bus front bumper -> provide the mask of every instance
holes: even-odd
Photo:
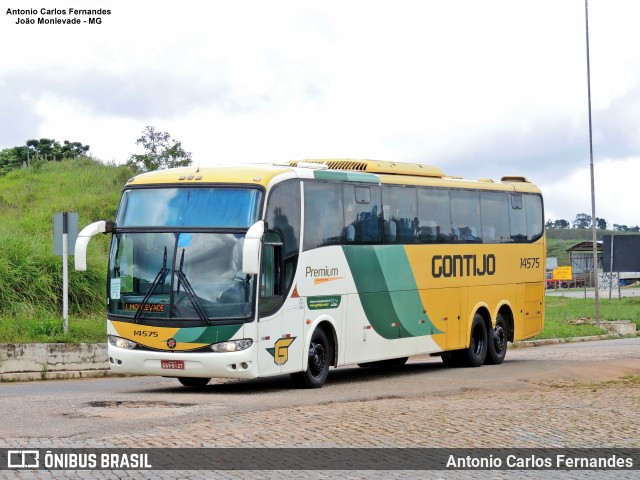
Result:
[[[252,379],[258,376],[255,344],[243,351],[222,353],[214,352],[199,352],[195,353],[183,352],[168,352],[134,349],[128,350],[108,344],[108,359],[110,368],[114,373],[144,375],[154,375],[170,377],[225,378],[233,378]]]

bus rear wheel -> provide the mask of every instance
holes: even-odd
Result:
[[[308,363],[306,371],[293,373],[291,376],[295,384],[304,388],[319,388],[325,383],[333,357],[333,345],[322,328],[318,328],[313,333],[309,347],[308,354]]]
[[[497,365],[502,363],[506,355],[507,350],[508,338],[507,325],[502,313],[497,315],[495,328],[489,334],[487,353],[485,363]]]
[[[210,378],[187,377],[178,377],[178,381],[184,386],[189,387],[201,387],[205,386],[210,382]]]
[[[461,351],[461,359],[464,366],[477,367],[481,366],[485,361],[487,354],[487,338],[488,336],[483,317],[478,313],[476,313],[473,320],[471,328],[470,343],[468,348]]]

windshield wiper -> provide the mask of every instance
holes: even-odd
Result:
[[[164,285],[166,277],[170,270],[166,267],[167,261],[167,249],[165,245],[164,250],[163,265],[159,272],[158,272],[147,293],[140,304],[134,316],[133,320],[137,323],[141,315],[142,310],[149,300],[159,285]]]
[[[186,276],[183,271],[184,258],[185,254],[185,249],[183,249],[181,256],[180,264],[179,269],[176,273],[179,281],[178,286],[178,293],[180,289],[180,284],[182,284],[187,295],[200,319],[203,323],[208,325],[210,322],[207,317],[202,306],[199,301],[196,294]]]

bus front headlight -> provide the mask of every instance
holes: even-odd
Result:
[[[209,347],[215,352],[234,352],[244,350],[250,347],[253,343],[252,339],[242,339],[240,340],[230,340],[230,341],[213,344]]]
[[[134,342],[117,336],[112,335],[108,335],[108,341],[110,345],[120,348],[127,349],[134,349],[138,344]]]

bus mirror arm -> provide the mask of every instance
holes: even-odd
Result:
[[[242,272],[247,275],[256,274],[260,273],[260,257],[262,248],[262,241],[265,229],[265,225],[264,221],[258,221],[250,227],[246,234],[243,249]]]
[[[84,227],[77,237],[74,250],[74,257],[75,269],[78,271],[86,271],[86,258],[87,246],[91,238],[98,233],[109,233],[113,231],[114,223],[111,221],[98,221]]]

